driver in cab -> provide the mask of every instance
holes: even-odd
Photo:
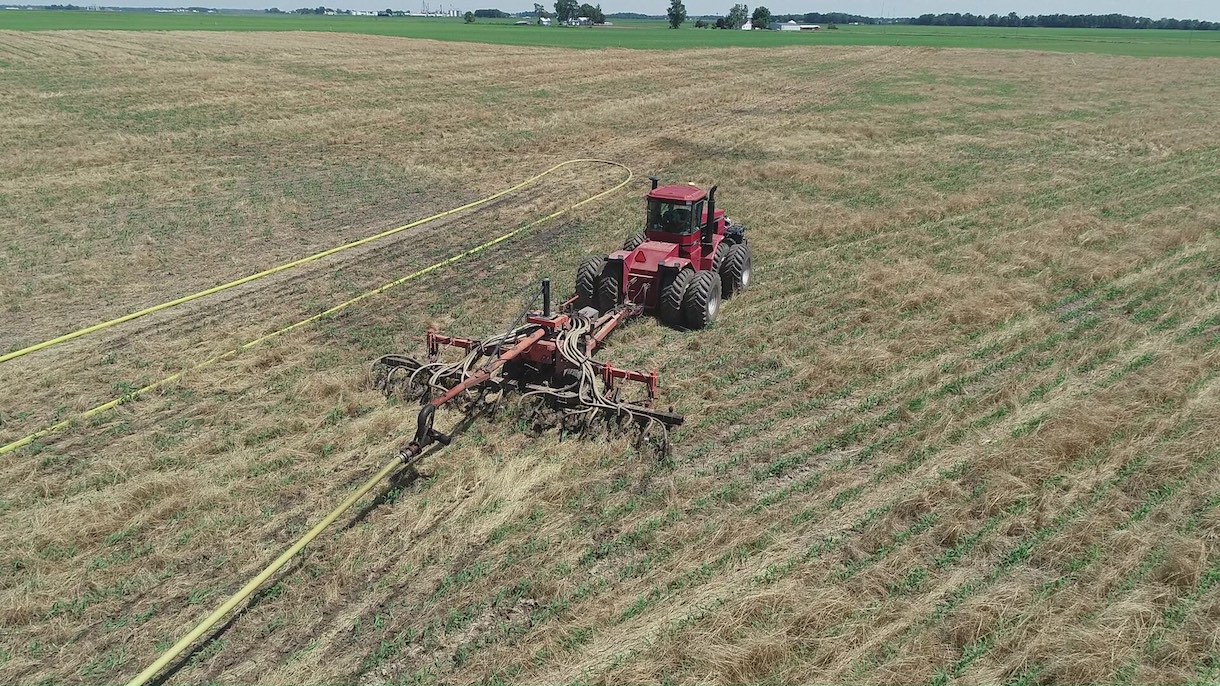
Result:
[[[687,233],[691,225],[691,211],[689,207],[681,206],[674,206],[662,213],[660,225],[655,228],[668,233],[681,234]]]

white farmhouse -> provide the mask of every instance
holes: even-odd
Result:
[[[800,24],[793,20],[786,22],[773,22],[769,24],[767,28],[771,30],[788,31],[817,31],[821,29],[820,25],[814,24]]]

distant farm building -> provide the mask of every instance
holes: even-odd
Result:
[[[769,24],[767,28],[771,30],[788,31],[817,31],[821,29],[820,25],[816,24],[800,24],[792,20],[785,22],[773,22]]]

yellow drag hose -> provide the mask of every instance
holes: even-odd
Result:
[[[627,169],[622,165],[613,161],[591,158],[577,158],[560,163],[513,186],[494,194],[448,210],[342,245],[207,289],[80,329],[0,356],[0,364],[29,354],[151,314],[234,288],[332,255],[358,247],[454,214],[486,204],[526,187],[568,165],[583,163],[609,164]]]
[[[616,186],[497,237],[493,239],[343,302],[317,314],[267,334],[219,355],[212,357],[189,368],[132,391],[120,397],[85,411],[76,416],[51,425],[0,447],[0,455],[22,448],[39,439],[67,428],[78,422],[103,413],[176,381],[188,374],[237,355],[268,340],[302,327],[398,286],[488,249],[534,227],[608,195],[626,186],[634,177],[633,172],[626,166],[616,162],[597,160],[599,162],[619,167],[627,172],[626,178]]]
[[[127,686],[142,686],[180,655],[233,609],[248,598],[266,581],[340,516],[349,509],[378,483],[389,475],[403,463],[397,455],[302,537],[224,603],[199,623],[196,627],[129,682]]]

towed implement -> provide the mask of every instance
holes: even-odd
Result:
[[[385,355],[373,364],[374,384],[386,394],[422,403],[415,436],[399,453],[404,462],[411,462],[432,443],[448,445],[451,437],[434,429],[435,410],[451,402],[471,415],[496,412],[509,392],[519,395],[518,403],[528,403],[523,416],[531,427],[539,431],[554,427],[583,435],[600,432],[610,435],[633,434],[638,446],[650,445],[663,454],[668,448],[668,429],[682,423],[683,416],[657,409],[658,373],[626,370],[593,359],[593,355],[616,328],[643,311],[639,306],[625,302],[602,314],[593,308],[573,309],[575,297],[552,313],[549,280],[542,281],[543,309],[529,314],[525,324],[483,341],[446,336],[430,330],[426,335],[427,361],[400,355]],[[635,401],[624,400],[624,381],[642,383],[645,397]],[[460,358],[449,363],[440,359],[442,347],[465,351]]]
[[[425,360],[403,355],[384,355],[373,364],[374,385],[387,395],[421,403],[416,434],[399,452],[403,462],[412,462],[433,443],[447,445],[452,438],[434,427],[436,410],[450,403],[471,415],[495,413],[512,393],[527,425],[537,432],[557,427],[564,433],[633,436],[638,448],[649,447],[664,455],[668,450],[668,430],[682,423],[683,416],[657,408],[659,374],[622,369],[593,357],[614,330],[632,318],[653,310],[670,326],[701,329],[717,318],[722,298],[744,290],[750,284],[751,258],[743,231],[715,208],[715,187],[708,193],[689,185],[660,186],[654,176],[647,200],[647,228],[606,258],[589,258],[576,271],[576,295],[552,310],[550,280],[542,281],[542,310],[529,312],[523,325],[485,340],[452,337],[429,330],[426,335],[427,354]],[[627,381],[644,387],[633,400],[626,397]],[[442,349],[464,351],[453,361],[442,360]]]

